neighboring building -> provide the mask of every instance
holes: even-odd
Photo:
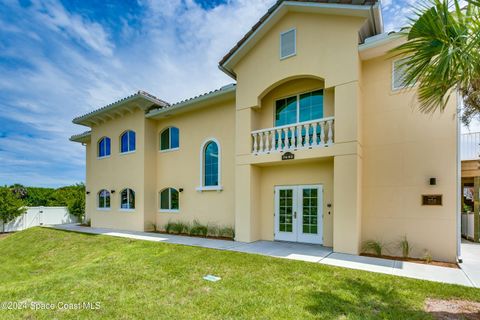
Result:
[[[460,146],[461,150],[461,162],[462,202],[461,229],[462,236],[467,239],[477,242],[480,242],[480,132],[475,132],[471,133],[465,133],[461,135],[461,142]]]
[[[457,122],[454,101],[442,115],[428,116],[416,111],[413,89],[403,88],[401,62],[387,52],[403,41],[397,35],[383,35],[381,9],[378,1],[279,1],[220,62],[220,69],[236,80],[236,84],[175,104],[169,104],[144,92],[139,92],[129,97],[75,119],[74,123],[91,127],[91,131],[71,138],[86,145],[87,215],[94,227],[140,230],[150,230],[153,224],[162,225],[171,220],[194,221],[234,226],[238,241],[281,240],[323,244],[338,252],[359,254],[364,240],[378,240],[388,244],[392,255],[399,255],[398,241],[405,235],[414,249],[413,255],[422,257],[426,249],[436,260],[455,261],[458,255]]]

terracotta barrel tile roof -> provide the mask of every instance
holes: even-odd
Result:
[[[260,19],[230,51],[225,55],[219,63],[220,66],[224,64],[242,45],[260,26],[280,5],[282,3],[286,1],[292,2],[317,3],[337,4],[352,5],[373,5],[379,2],[379,0],[278,0]]]

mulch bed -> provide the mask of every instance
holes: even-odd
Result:
[[[391,260],[396,260],[415,263],[445,267],[457,269],[461,269],[460,268],[457,263],[453,263],[437,261],[432,261],[428,262],[422,259],[412,258],[407,258],[390,256],[386,255],[378,256],[371,254],[366,253],[362,253],[361,256],[363,256],[379,258]]]
[[[154,233],[164,234],[169,235],[177,235],[182,236],[199,238],[210,239],[218,240],[235,241],[231,238],[227,237],[222,237],[206,236],[192,235],[184,233],[170,233],[159,231],[154,231]]]

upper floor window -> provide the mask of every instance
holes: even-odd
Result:
[[[110,193],[108,190],[102,189],[98,194],[98,208],[102,209],[106,209],[110,208]]]
[[[179,193],[176,189],[172,188],[166,188],[160,192],[160,211],[171,212],[173,212],[178,211],[179,207]]]
[[[110,156],[111,152],[111,142],[110,138],[106,137],[104,137],[100,139],[98,143],[98,157],[101,158]]]
[[[160,135],[160,150],[174,150],[179,148],[179,129],[175,127],[169,127],[162,131]]]
[[[296,54],[296,29],[292,29],[287,31],[280,34],[280,58],[283,59],[293,56]]]
[[[135,207],[135,192],[131,189],[127,188],[121,191],[121,209],[134,209]]]
[[[204,144],[203,151],[203,187],[214,187],[219,186],[220,167],[219,154],[219,146],[217,142],[212,139]]]
[[[392,89],[395,90],[399,90],[405,88],[406,86],[407,88],[405,75],[406,69],[405,63],[408,61],[408,56],[407,58],[403,58],[395,61],[393,62],[392,81]]]
[[[275,108],[275,126],[281,126],[301,122],[309,121],[323,118],[323,97],[324,93],[322,89],[315,91],[277,100]]]
[[[135,151],[136,147],[135,137],[136,135],[134,131],[130,130],[124,132],[121,136],[120,143],[121,147],[120,149],[121,153],[126,153]]]

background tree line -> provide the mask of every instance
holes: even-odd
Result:
[[[54,189],[56,188],[26,187],[22,185],[18,184],[0,187],[0,220],[6,223],[14,219],[25,212],[25,207],[46,206],[59,206],[68,207],[69,213],[82,220],[85,212],[85,185],[82,183],[74,185]]]

